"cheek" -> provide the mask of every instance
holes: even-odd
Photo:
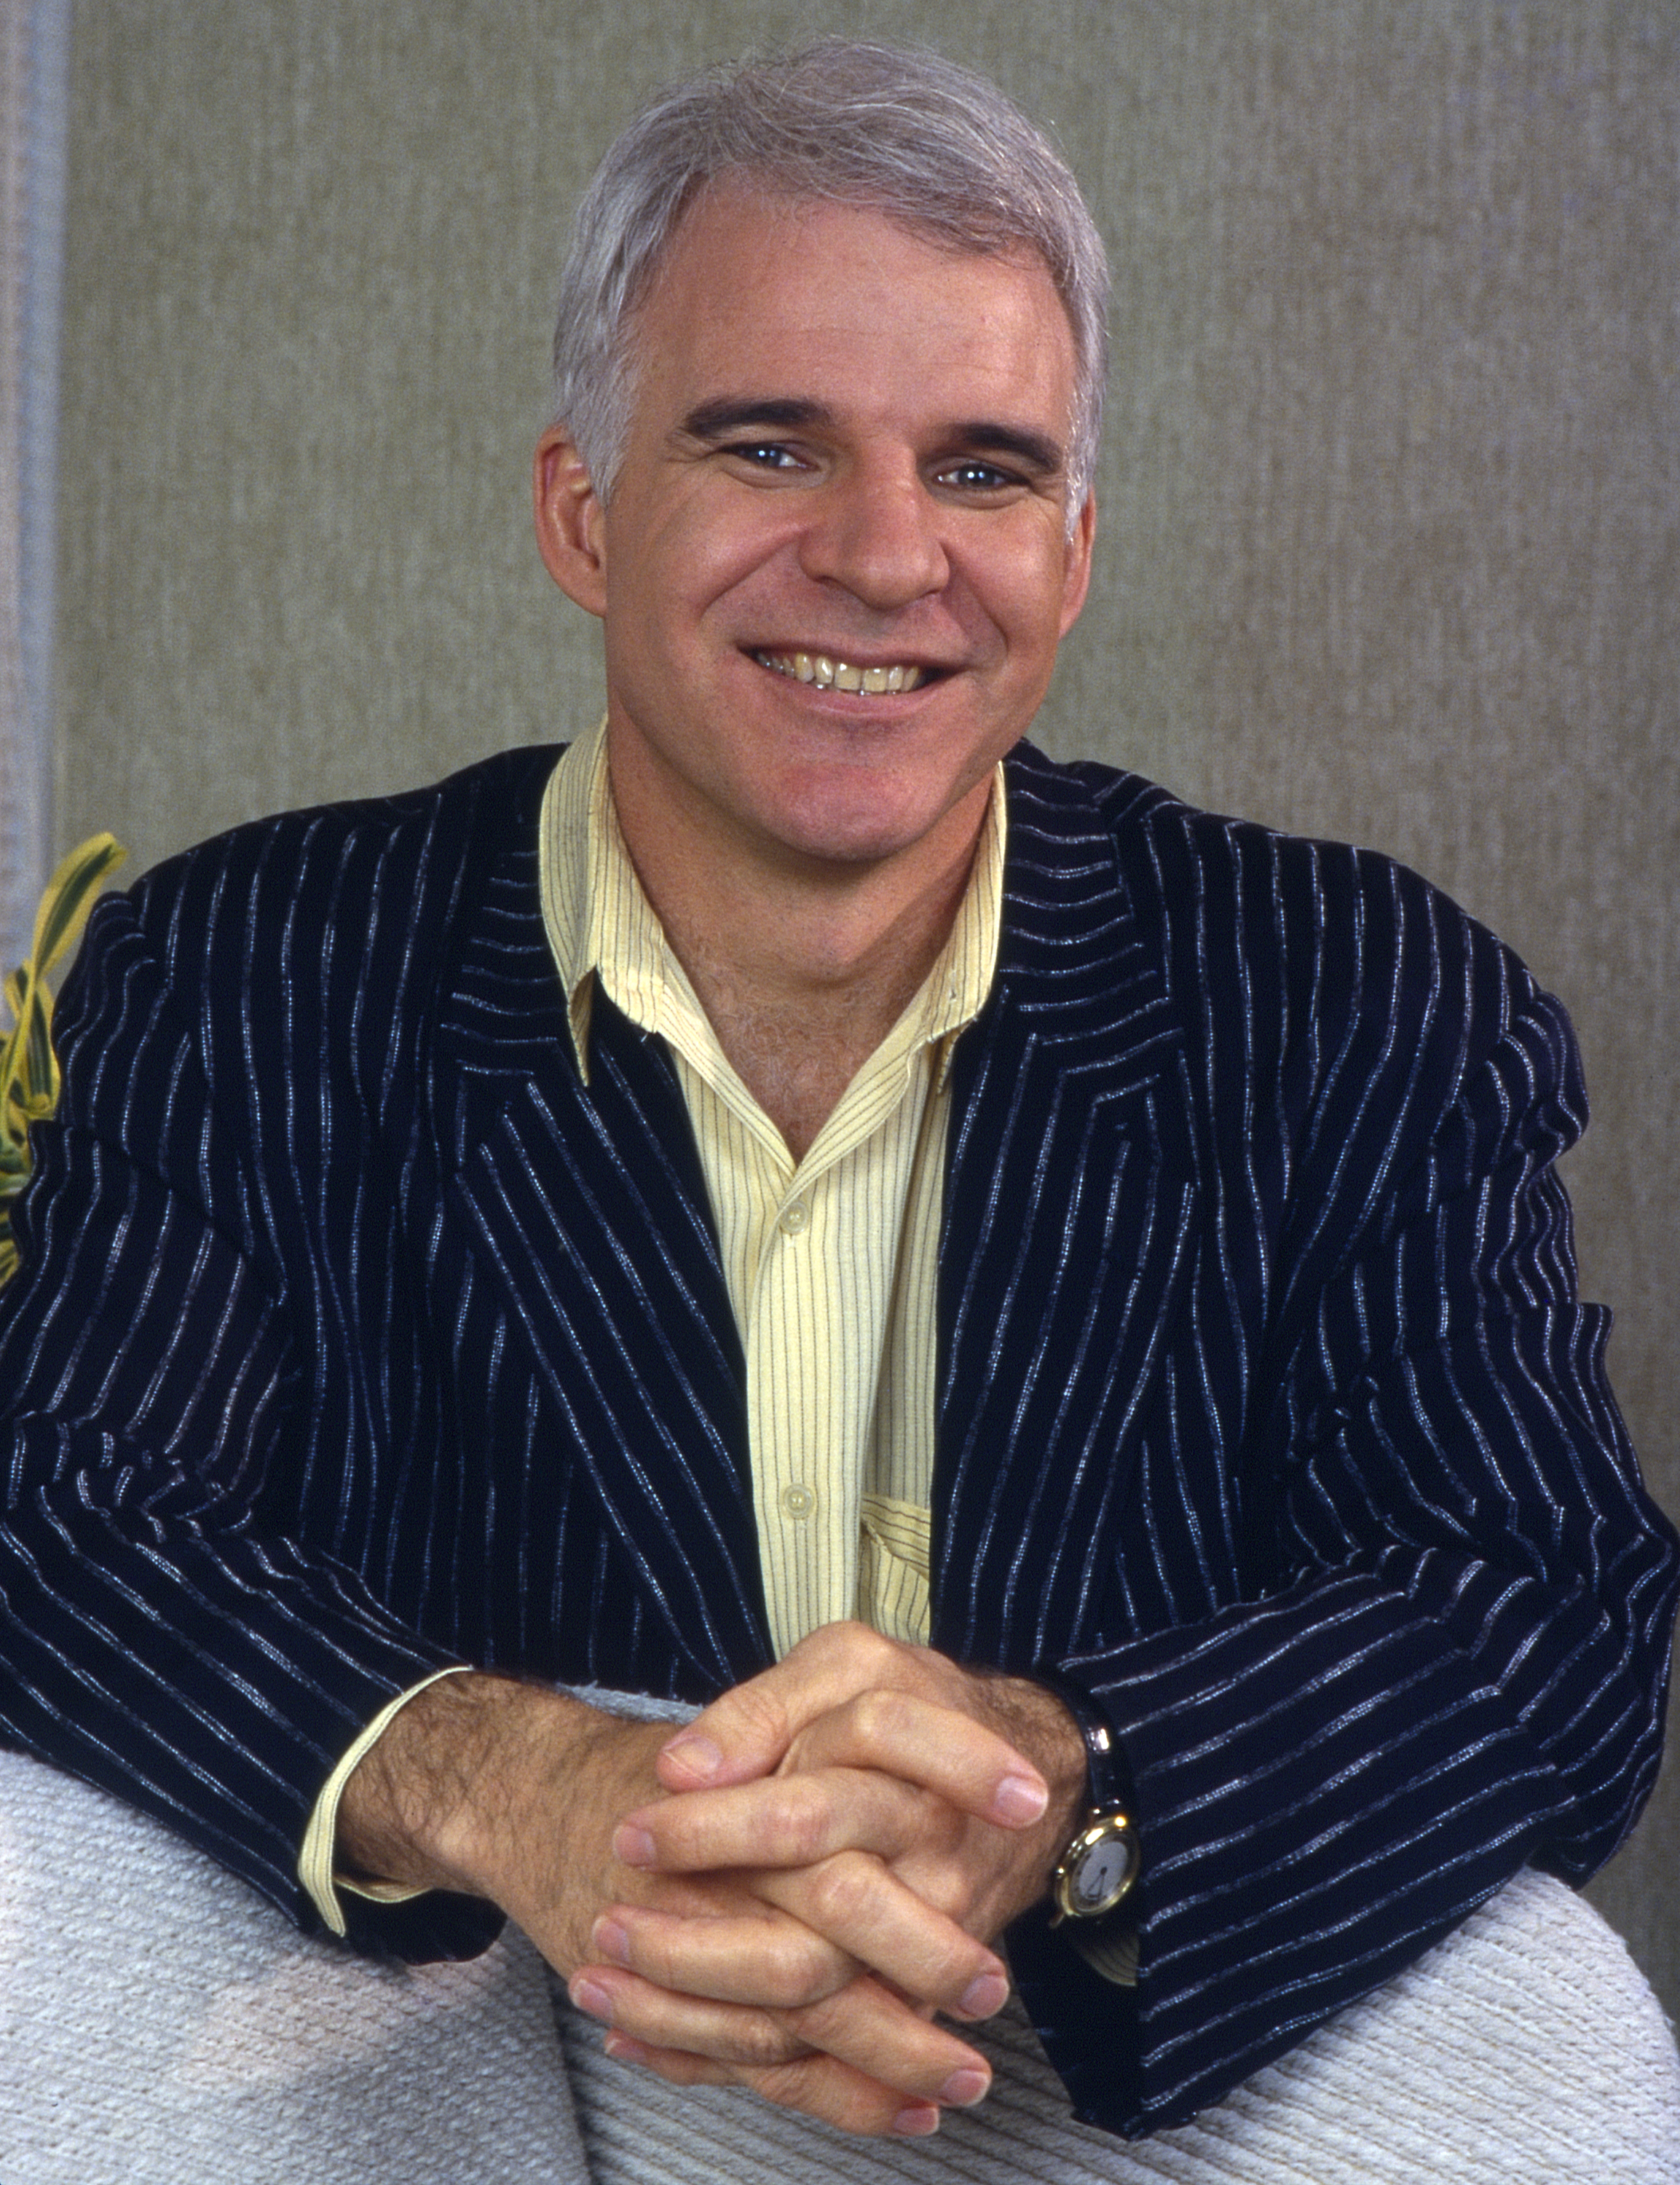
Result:
[[[649,625],[694,623],[712,611],[751,605],[755,597],[768,597],[796,577],[798,522],[779,495],[696,494],[654,512],[638,528],[632,580],[641,616]]]
[[[1050,525],[1038,521],[1012,541],[987,540],[986,548],[954,563],[968,601],[968,613],[980,617],[1004,643],[1013,663],[1030,673],[1048,655],[1052,657],[1060,638],[1067,600],[1068,562],[1058,518],[1052,537]]]
[[[995,595],[991,605],[994,623],[1001,635],[1009,673],[1024,684],[1038,687],[1048,680],[1060,640],[1063,599],[1060,584],[1026,581]]]

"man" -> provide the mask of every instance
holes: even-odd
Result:
[[[1409,1961],[1528,1862],[1579,1880],[1618,1842],[1655,1776],[1677,1563],[1602,1381],[1603,1316],[1575,1302],[1556,1158],[1584,1113],[1564,1017],[1493,937],[1385,860],[1199,815],[1129,777],[1051,765],[1021,744],[1088,583],[1103,346],[1101,247],[1060,160],[990,85],[930,59],[829,45],[670,93],[615,145],[584,208],[561,306],[559,416],[536,457],[538,540],[555,582],[604,625],[606,723],[567,752],[514,752],[415,796],[266,823],[176,861],[104,908],[60,1016],[67,1077],[0,1336],[11,1430],[0,1711],[9,1739],[159,1815],[294,1913],[409,1956],[469,1953],[513,1915],[626,2057],[679,2082],[734,2082],[856,2132],[919,2135],[986,2092],[988,2065],[957,2028],[998,2009],[1012,1971],[1080,2115],[1130,2134],[1184,2117]],[[561,1683],[712,1702],[685,1733],[617,1718]]]

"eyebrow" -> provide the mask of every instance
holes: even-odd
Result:
[[[746,428],[805,428],[830,425],[834,420],[828,405],[807,399],[794,398],[751,397],[748,398],[720,398],[699,405],[684,416],[678,429],[687,437],[703,441],[717,440]]]
[[[1012,455],[1046,476],[1058,475],[1065,466],[1065,452],[1062,445],[1050,436],[993,420],[982,419],[960,422],[951,429],[952,440],[963,447]]]
[[[804,397],[767,397],[720,398],[698,405],[682,419],[679,430],[684,436],[702,442],[716,442],[743,429],[809,429],[832,427],[835,414],[828,405]],[[1066,457],[1063,446],[1050,436],[991,419],[958,420],[947,429],[952,450],[1010,455],[1046,478],[1053,477],[1063,471]]]

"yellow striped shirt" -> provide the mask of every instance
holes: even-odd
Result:
[[[724,1274],[746,1359],[748,1424],[756,1528],[773,1638],[779,1656],[818,1625],[855,1614],[895,1637],[925,1643],[929,1634],[928,1564],[935,1413],[936,1264],[952,1042],[984,1003],[994,973],[1001,918],[1005,819],[1001,779],[996,780],[971,876],[948,940],[921,986],[798,1162],[723,1051],[637,878],[613,813],[603,729],[565,754],[545,791],[539,838],[542,903],[550,943],[567,993],[580,1065],[587,1074],[589,1011],[596,980],[635,1025],[667,1042],[689,1111],[718,1232]]]

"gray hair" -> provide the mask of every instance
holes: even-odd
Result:
[[[790,198],[832,202],[879,213],[954,249],[991,255],[1027,251],[1044,263],[1066,311],[1074,338],[1076,377],[1069,460],[1069,529],[1088,495],[1094,472],[1107,370],[1108,273],[1102,243],[1069,167],[1047,137],[991,81],[931,52],[827,38],[795,53],[718,67],[664,91],[612,143],[579,207],[561,282],[554,354],[555,418],[570,430],[601,500],[609,495],[623,454],[635,394],[632,321],[689,206],[712,184],[736,176]]]

